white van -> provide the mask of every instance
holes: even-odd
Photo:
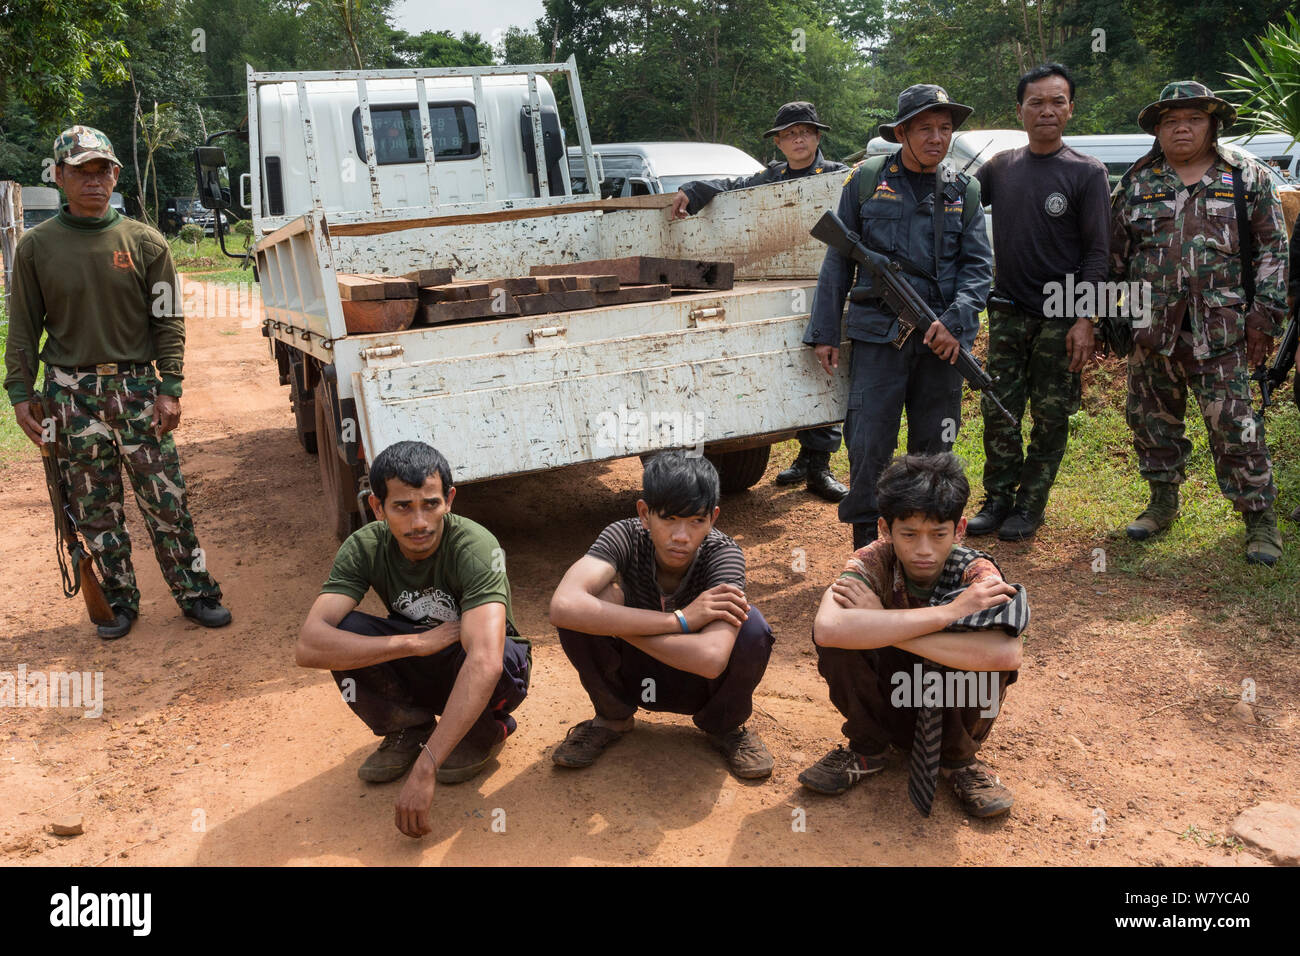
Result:
[[[369,183],[366,140],[358,84],[352,80],[315,78],[335,75],[304,73],[283,82],[257,84],[257,121],[250,131],[250,153],[261,162],[259,226],[265,231],[279,227],[313,208],[312,181],[317,183],[325,213],[371,209],[382,193],[384,209],[432,206],[416,79],[369,79],[364,88],[370,112],[377,184]],[[433,152],[433,177],[438,206],[481,201],[540,197],[527,78],[519,75],[429,77],[424,82]],[[540,107],[549,196],[567,194],[568,172],[554,93],[544,76],[535,81]],[[483,128],[492,129],[491,150],[487,158],[480,154],[480,136]],[[480,86],[483,117],[475,109],[475,85]],[[299,106],[299,90],[304,91],[307,107]]]
[[[28,230],[42,222],[55,217],[60,210],[61,200],[59,191],[56,187],[33,186],[22,186],[21,190],[23,211],[23,229]]]
[[[643,195],[674,192],[687,182],[703,179],[731,178],[752,175],[762,170],[763,165],[744,151],[728,145],[693,142],[649,142],[645,143],[618,143],[593,145],[599,178],[602,184],[602,197]],[[588,191],[580,147],[570,147],[568,151],[569,172],[575,193]]]
[[[1225,138],[1223,142],[1237,146],[1248,151],[1266,162],[1275,166],[1293,177],[1300,178],[1300,144],[1288,134],[1273,132],[1256,132]]]

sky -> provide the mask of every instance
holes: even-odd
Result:
[[[543,0],[454,0],[402,0],[392,8],[394,26],[409,33],[448,30],[457,36],[464,32],[477,32],[490,44],[494,46],[509,26],[520,26],[531,30],[535,21],[543,15]]]

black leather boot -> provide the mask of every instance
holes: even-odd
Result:
[[[791,465],[776,476],[775,481],[778,485],[792,485],[804,482],[808,477],[808,454],[802,449]]]
[[[809,492],[827,501],[838,502],[848,494],[848,488],[836,479],[829,467],[829,453],[821,452],[810,452],[807,456],[807,488]]]

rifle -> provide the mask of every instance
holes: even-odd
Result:
[[[899,349],[909,334],[918,329],[923,333],[939,319],[930,307],[898,273],[903,270],[900,264],[870,249],[862,243],[860,236],[848,229],[834,211],[826,211],[812,229],[810,235],[868,269],[873,279],[873,293],[884,301],[898,316],[903,331],[892,343]],[[993,391],[993,381],[970,352],[960,345],[956,368],[973,388],[985,394],[1010,423],[1018,426],[1019,422],[1002,404]]]
[[[1295,362],[1297,343],[1300,338],[1300,295],[1291,308],[1288,324],[1271,364],[1266,362],[1261,362],[1251,375],[1251,379],[1259,383],[1261,396],[1260,414],[1270,406],[1272,392],[1284,384]],[[1297,404],[1300,404],[1300,374],[1295,383]]]
[[[81,542],[66,499],[66,493],[55,441],[44,441],[40,443],[47,487],[55,516],[56,552],[61,573],[65,597],[71,598],[80,592],[85,602],[91,621],[97,624],[112,624],[115,619],[114,611],[108,603],[96,574],[92,558]],[[35,378],[29,365],[25,349],[19,348],[18,353],[22,371],[32,397],[39,410],[42,424],[53,420],[44,397],[35,387]],[[65,547],[73,565],[70,570],[63,553]]]

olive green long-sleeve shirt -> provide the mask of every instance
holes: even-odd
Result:
[[[16,247],[13,271],[4,386],[13,404],[31,399],[22,371],[17,349],[26,348],[31,365],[43,331],[48,336],[38,358],[48,365],[74,367],[113,362],[154,363],[161,378],[160,393],[180,397],[185,335],[179,285],[168,245],[157,230],[112,211],[100,220],[70,216],[66,204],[58,216],[24,233]]]

